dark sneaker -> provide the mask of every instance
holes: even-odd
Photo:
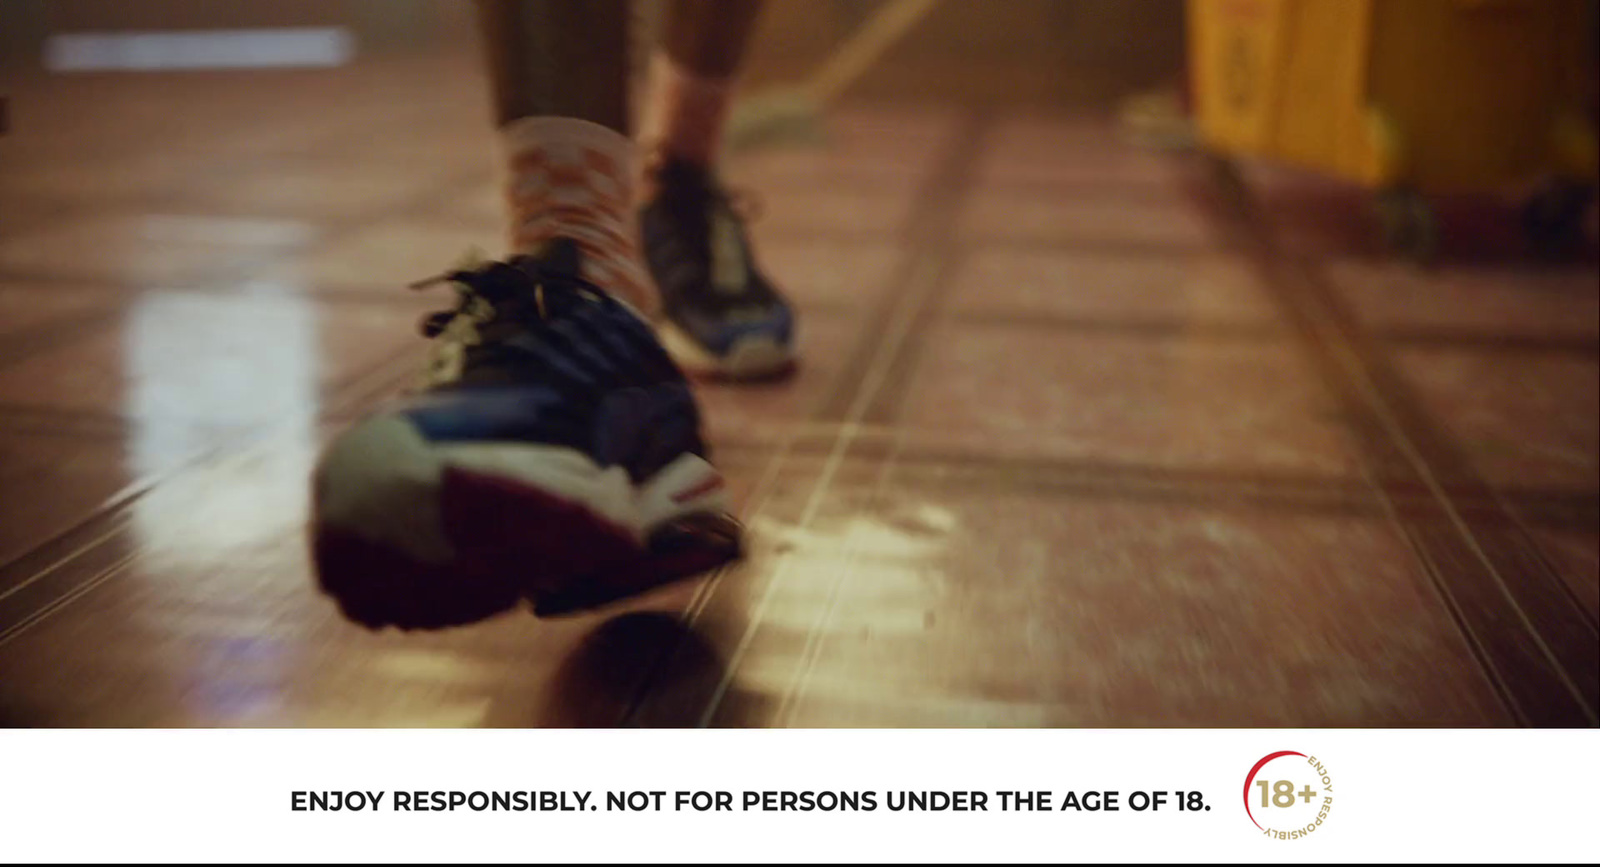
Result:
[[[763,378],[787,372],[793,365],[794,318],[790,306],[757,266],[741,215],[728,195],[706,169],[668,158],[654,173],[655,195],[641,210],[641,238],[645,261],[660,291],[664,321],[658,326],[663,344],[681,366],[694,373],[737,379]]]
[[[579,252],[570,242],[557,242],[541,257],[519,257],[445,275],[458,289],[459,307],[427,317],[423,331],[439,343],[425,387],[343,433],[318,460],[313,483],[313,549],[319,584],[349,619],[373,628],[432,629],[473,623],[531,601],[535,614],[549,616],[587,610],[714,569],[740,556],[741,529],[728,514],[722,478],[708,461],[697,405],[680,370],[663,350],[649,325],[631,308],[579,277]]]

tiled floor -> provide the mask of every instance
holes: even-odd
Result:
[[[1597,282],[1593,244],[1575,263],[1535,265],[1491,231],[1427,272],[1377,256],[1364,239],[1359,192],[1282,172],[1247,172],[1243,191],[1222,184],[1192,156],[1135,149],[1098,116],[903,102],[847,105],[832,113],[827,145],[738,154],[729,173],[765,201],[758,250],[799,303],[806,365],[792,382],[757,387],[701,386],[715,448],[751,531],[752,555],[739,567],[598,615],[553,622],[517,615],[434,635],[371,634],[344,622],[311,585],[303,540],[306,473],[320,443],[415,372],[417,316],[447,299],[402,289],[474,246],[498,248],[494,166],[478,81],[459,64],[399,63],[325,72],[89,77],[17,84],[0,174],[0,723],[54,726],[1595,726],[1600,524]]]

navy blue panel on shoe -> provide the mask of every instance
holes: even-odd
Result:
[[[792,341],[793,317],[789,307],[782,305],[776,305],[762,311],[765,318],[753,318],[725,321],[710,315],[686,311],[681,312],[676,324],[713,355],[720,356],[729,352],[738,341],[753,337],[765,337],[783,346]]]
[[[706,455],[699,431],[699,415],[692,393],[686,385],[679,383],[666,383],[649,387],[633,387],[612,391],[601,402],[597,413],[590,453],[600,466],[623,465],[635,481],[648,477],[682,454]]]
[[[434,442],[499,440],[503,441],[522,440],[543,442],[555,433],[556,419],[554,413],[565,402],[562,392],[550,386],[537,383],[504,387],[481,386],[436,390],[408,402],[402,413],[424,437]]]

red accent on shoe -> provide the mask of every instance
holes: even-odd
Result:
[[[675,493],[672,497],[673,502],[680,504],[720,489],[724,486],[725,482],[721,474],[713,474],[694,486]]]
[[[346,619],[373,629],[432,630],[472,624],[510,611],[526,599],[542,617],[576,613],[639,595],[704,573],[731,560],[728,550],[706,546],[657,555],[633,537],[631,531],[580,504],[563,500],[531,485],[495,476],[451,469],[445,471],[439,498],[445,533],[456,553],[453,562],[427,563],[338,527],[319,527],[312,545],[320,587],[337,601]]]

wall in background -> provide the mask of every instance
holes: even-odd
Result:
[[[996,97],[1060,101],[1172,81],[1181,72],[1183,52],[1183,0],[944,0],[858,84],[859,93],[889,95],[911,91],[959,99]],[[344,26],[353,33],[359,57],[399,53],[470,52],[475,42],[471,4],[462,0],[234,0],[0,0],[0,66],[16,71],[40,68],[44,42],[51,33],[113,30],[177,30],[266,27]],[[791,79],[812,69],[886,0],[769,0],[746,79],[758,84]],[[639,43],[648,46],[663,0],[638,0]]]
[[[3,0],[0,4],[0,65],[16,69],[40,68],[45,42],[53,34],[90,32],[155,31],[340,26],[350,28],[362,53],[413,51],[425,45],[460,39],[459,24],[462,17],[449,8],[468,4],[446,0],[237,0],[227,3],[205,0]]]

